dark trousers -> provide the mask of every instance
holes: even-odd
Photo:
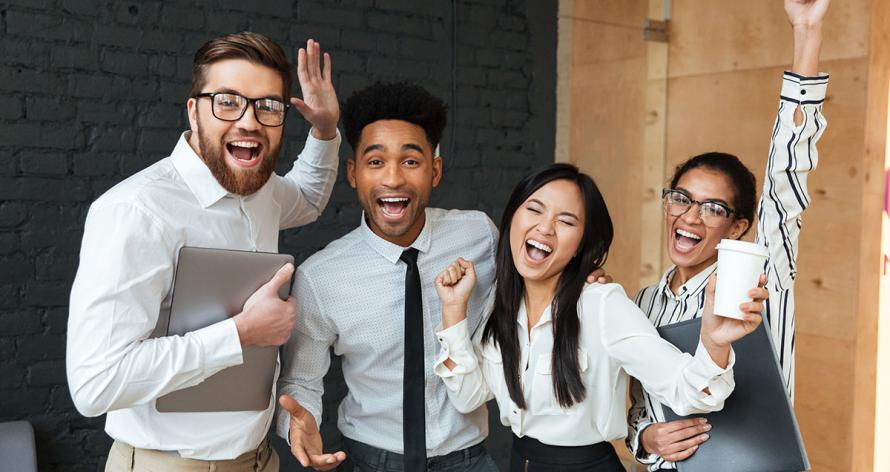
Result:
[[[511,453],[510,472],[624,472],[625,470],[611,444],[606,442],[583,446],[555,446],[544,444],[534,438],[528,437],[519,438],[514,435]]]
[[[471,447],[444,455],[428,458],[426,470],[430,472],[498,472],[496,465],[486,450],[484,444],[481,443]],[[404,471],[403,455],[381,449],[344,437],[344,444],[347,455],[353,462],[355,472],[400,472]]]

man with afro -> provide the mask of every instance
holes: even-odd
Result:
[[[480,325],[494,280],[497,228],[483,212],[428,208],[430,194],[442,178],[442,159],[436,152],[447,120],[446,104],[421,87],[407,83],[378,83],[352,94],[343,107],[344,132],[355,154],[347,163],[347,177],[364,211],[358,227],[306,260],[297,270],[294,287],[300,319],[284,352],[279,387],[281,410],[277,425],[278,434],[287,439],[300,464],[320,470],[335,469],[346,457],[345,452],[324,453],[319,428],[322,416],[323,379],[330,365],[329,348],[342,357],[342,370],[349,390],[338,410],[338,426],[345,438],[345,448],[358,470],[461,471],[497,471],[496,466],[482,444],[487,434],[487,411],[484,407],[465,415],[457,411],[448,399],[446,387],[432,371],[440,347],[435,334],[442,313],[434,284],[435,275],[459,256],[474,262],[479,283],[468,304],[468,317],[471,328]]]

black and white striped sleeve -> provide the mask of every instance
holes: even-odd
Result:
[[[771,289],[788,290],[796,277],[796,263],[802,214],[810,202],[807,184],[808,174],[816,168],[818,161],[817,142],[826,128],[826,121],[821,112],[829,76],[805,77],[789,72],[784,73],[778,114],[773,128],[766,172],[763,184],[758,213],[757,241],[768,247],[770,255],[768,271]],[[803,114],[803,122],[799,125],[794,124],[794,112],[799,106]]]

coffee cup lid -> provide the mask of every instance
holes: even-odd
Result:
[[[722,239],[717,246],[717,250],[727,250],[741,252],[761,257],[768,257],[769,253],[767,248],[759,244],[744,241],[729,239]]]

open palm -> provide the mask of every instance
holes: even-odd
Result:
[[[290,101],[306,120],[321,134],[315,138],[330,139],[336,135],[336,129],[340,114],[339,103],[332,83],[331,70],[331,59],[328,53],[321,54],[319,42],[309,39],[307,43],[306,49],[299,48],[298,55],[297,73],[303,99],[292,97]]]

